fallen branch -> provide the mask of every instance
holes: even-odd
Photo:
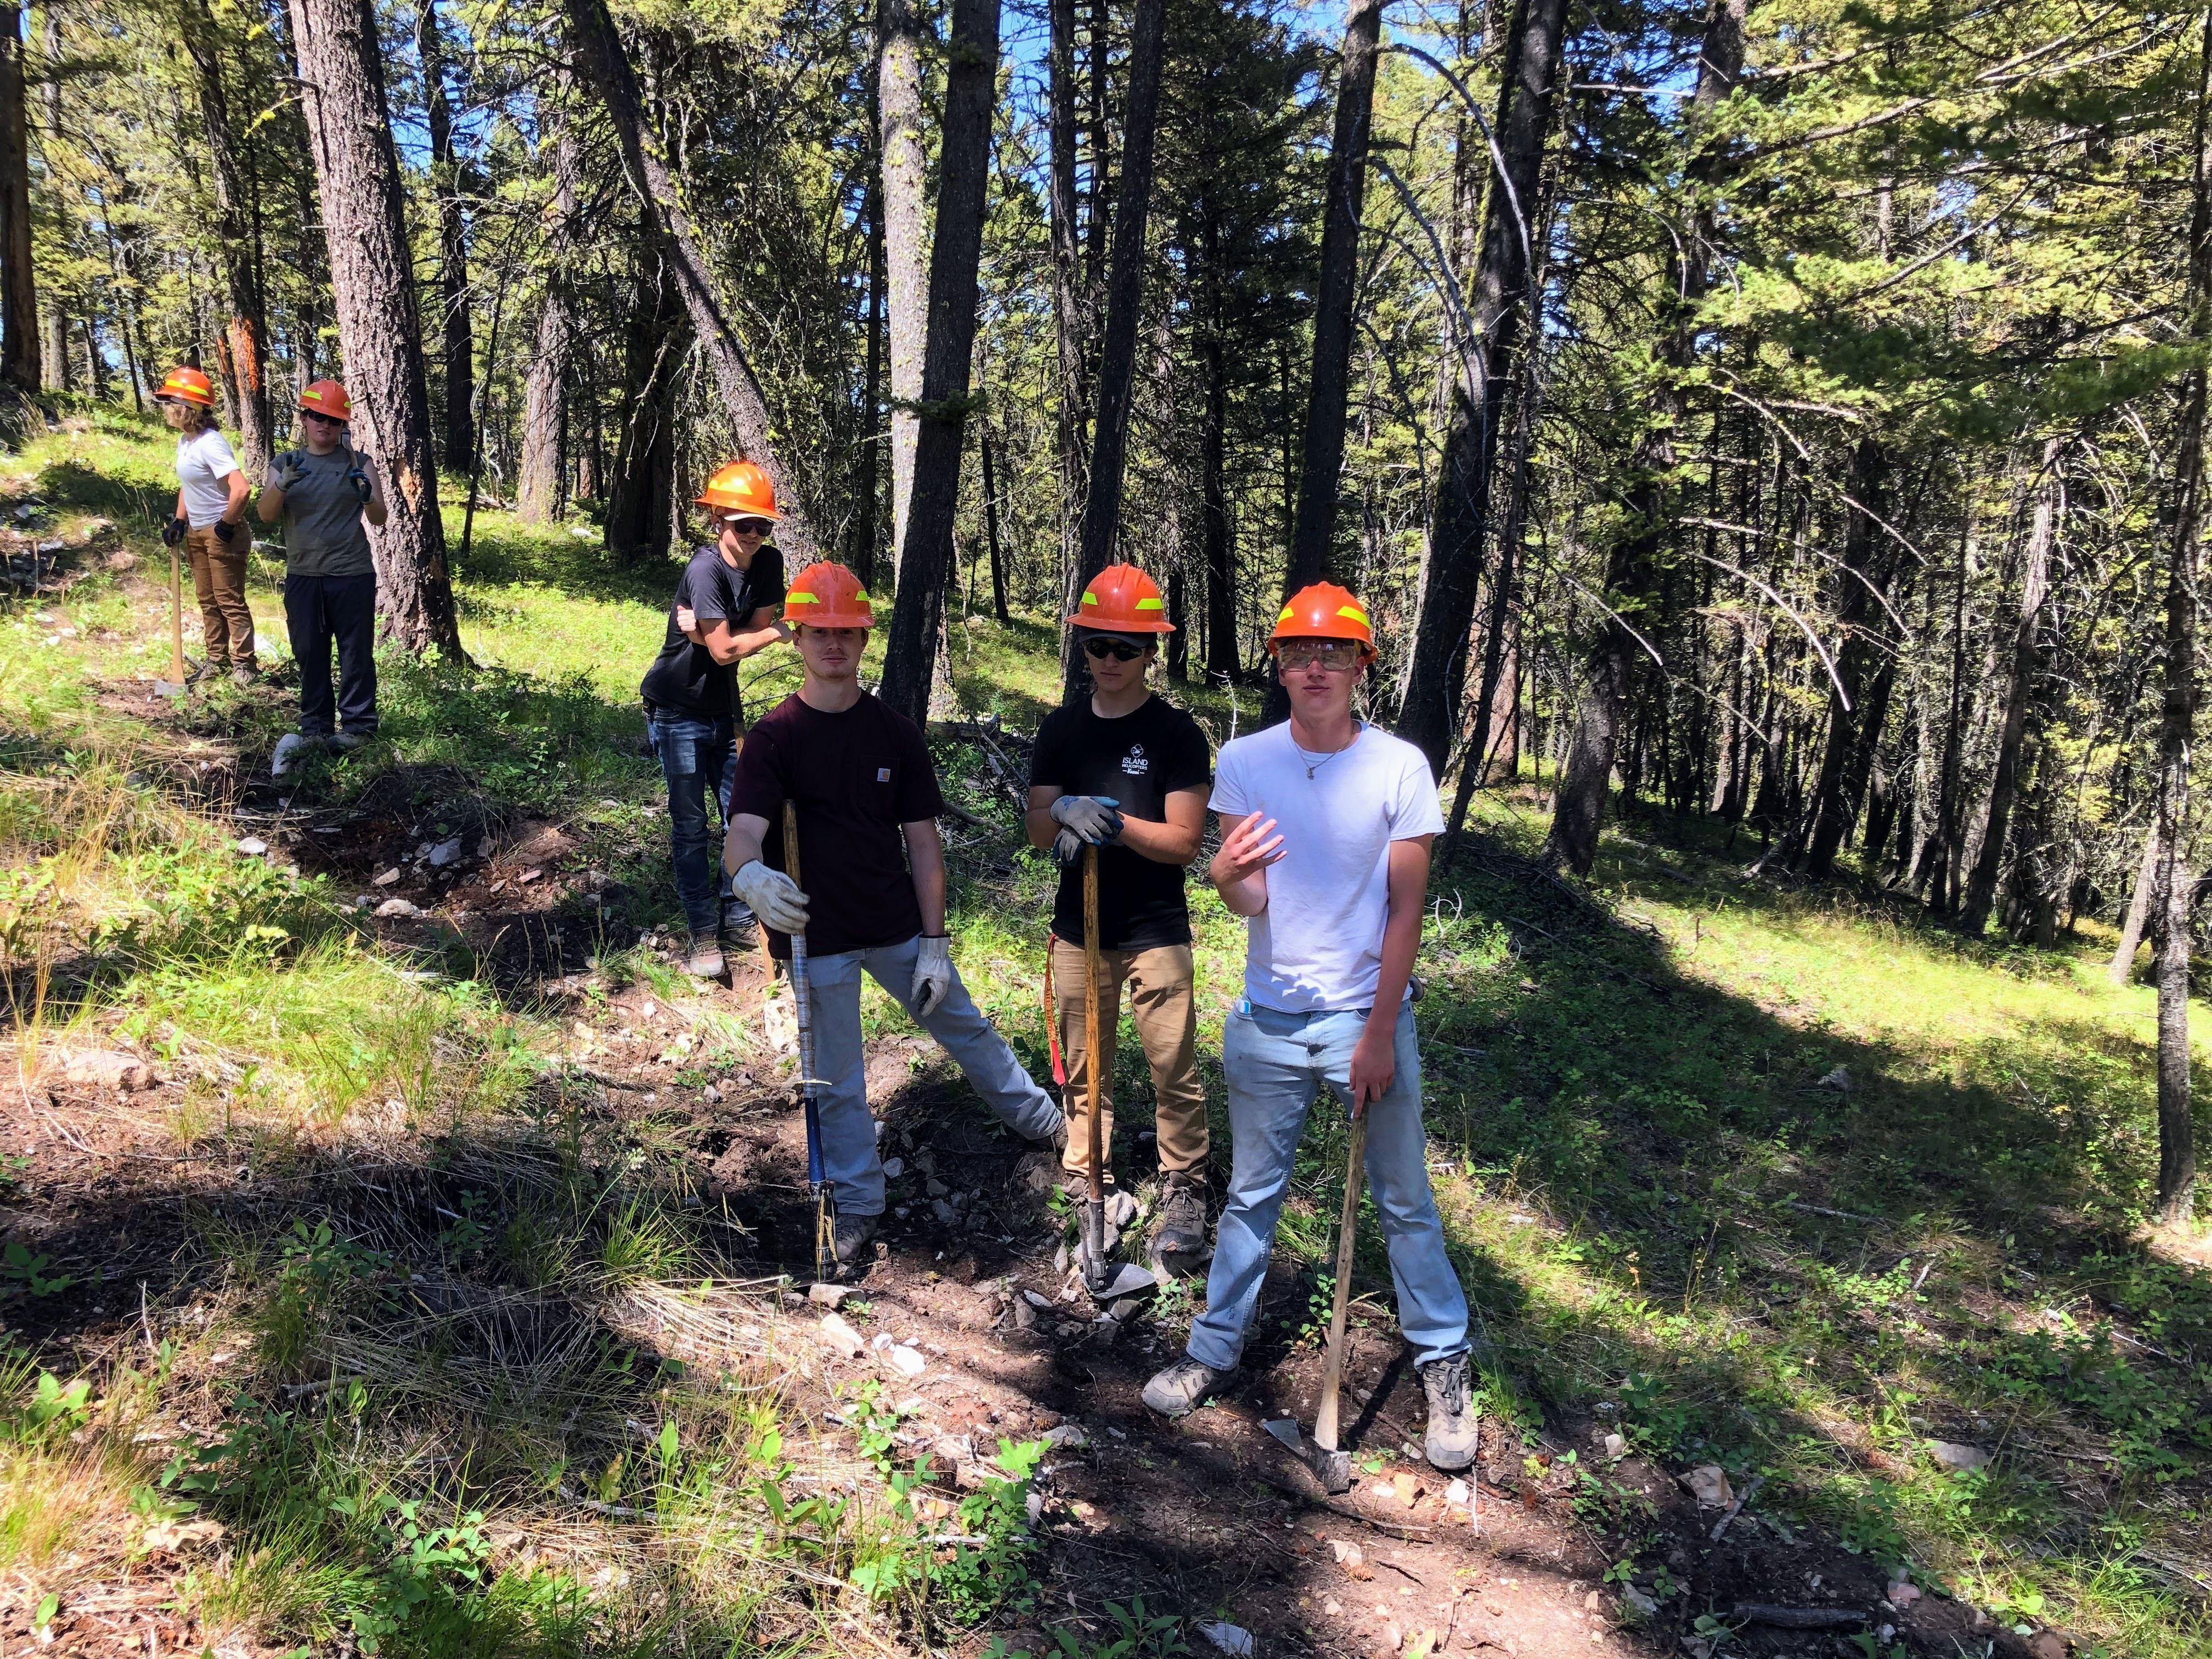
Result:
[[[1747,1482],[1743,1491],[1734,1498],[1711,1530],[1711,1538],[1713,1542],[1718,1543],[1734,1520],[1764,1484],[1765,1476],[1757,1474]]]

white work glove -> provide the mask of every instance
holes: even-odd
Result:
[[[949,994],[955,979],[951,957],[949,936],[922,936],[919,940],[920,949],[910,992],[917,1017],[926,1017],[936,1010]]]
[[[774,929],[791,936],[804,932],[808,918],[808,897],[787,874],[772,869],[757,859],[746,862],[732,877],[732,888],[760,920]]]
[[[307,476],[303,459],[297,452],[289,452],[279,458],[275,483],[280,491],[289,492],[299,486]]]

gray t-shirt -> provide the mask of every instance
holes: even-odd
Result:
[[[306,475],[294,486],[285,489],[283,511],[288,574],[321,576],[352,576],[373,574],[374,565],[363,518],[365,504],[349,476],[360,459],[349,447],[342,446],[319,457],[302,448],[276,456],[271,477],[281,480],[295,462]]]

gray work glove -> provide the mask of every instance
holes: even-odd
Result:
[[[1115,798],[1079,795],[1061,795],[1051,803],[1048,811],[1054,821],[1089,843],[1103,844],[1112,841],[1121,834],[1123,823]]]
[[[302,459],[297,452],[289,452],[279,459],[277,473],[275,481],[279,490],[288,492],[295,489],[306,479],[307,473]]]
[[[790,936],[803,933],[808,919],[808,898],[787,873],[771,869],[758,859],[748,861],[732,877],[733,890],[769,927]]]
[[[919,939],[920,949],[910,991],[916,1017],[927,1017],[942,1005],[954,984],[954,971],[951,959],[949,936],[923,936]]]

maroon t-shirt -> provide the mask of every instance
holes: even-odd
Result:
[[[810,898],[806,940],[810,955],[825,955],[899,944],[921,933],[922,922],[899,826],[938,817],[945,805],[922,734],[912,721],[865,692],[850,709],[835,714],[818,712],[794,694],[754,724],[744,737],[732,785],[730,812],[765,818],[763,860],[775,870],[787,869],[782,834],[784,801],[794,801],[799,822],[799,884]],[[788,938],[770,928],[770,948],[780,960],[788,957]]]

